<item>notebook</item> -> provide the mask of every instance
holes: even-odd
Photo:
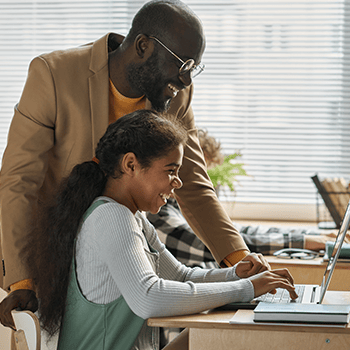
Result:
[[[347,230],[349,229],[350,221],[350,200],[346,210],[333,247],[333,251],[330,255],[323,277],[321,285],[313,285],[309,284],[301,285],[295,285],[298,296],[297,300],[293,301],[289,298],[289,294],[287,290],[281,289],[277,289],[277,295],[267,293],[260,297],[254,299],[248,303],[230,303],[221,308],[228,310],[247,309],[254,309],[260,302],[264,302],[264,307],[268,307],[268,303],[273,304],[277,303],[292,304],[296,306],[300,304],[322,304],[322,302],[328,287],[339,257],[341,249],[345,239]]]

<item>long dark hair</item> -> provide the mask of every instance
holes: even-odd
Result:
[[[54,335],[59,329],[63,318],[69,282],[71,265],[74,249],[74,241],[77,235],[83,215],[95,198],[103,194],[108,177],[119,177],[123,175],[120,169],[120,161],[124,154],[132,151],[143,168],[151,167],[152,161],[163,157],[176,147],[186,142],[187,136],[185,129],[179,124],[164,118],[154,112],[146,110],[141,110],[124,116],[109,126],[106,132],[99,142],[96,149],[96,157],[99,162],[89,161],[76,165],[68,177],[62,181],[54,198],[40,207],[23,252],[23,258],[29,273],[34,282],[39,303],[39,315],[42,328],[46,330],[50,336]]]

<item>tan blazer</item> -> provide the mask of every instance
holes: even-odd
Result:
[[[108,47],[114,50],[122,40],[122,36],[110,33],[93,43],[69,50],[57,51],[39,56],[31,62],[26,83],[20,101],[16,106],[8,137],[8,144],[4,154],[0,177],[1,223],[1,243],[6,273],[4,277],[4,287],[23,279],[29,277],[20,261],[19,252],[29,228],[30,219],[38,201],[43,200],[48,193],[52,192],[63,177],[68,175],[75,164],[92,159],[98,141],[108,127],[109,95]],[[218,262],[234,250],[248,249],[243,240],[233,226],[218,201],[206,172],[204,159],[198,142],[193,113],[190,105],[193,87],[191,86],[178,94],[171,104],[169,112],[184,122],[188,128],[189,140],[185,150],[183,166],[180,172],[184,185],[177,193],[177,198],[184,213],[196,233],[210,249]],[[148,101],[145,108],[152,108]]]

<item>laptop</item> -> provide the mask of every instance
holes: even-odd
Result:
[[[345,239],[347,230],[349,229],[350,221],[350,200],[346,210],[333,247],[333,250],[329,257],[328,263],[323,276],[321,285],[301,284],[295,286],[298,297],[296,300],[291,300],[288,291],[284,289],[278,288],[276,294],[267,293],[254,299],[250,302],[246,303],[236,302],[230,303],[220,308],[221,309],[229,310],[246,309],[254,309],[261,302],[274,304],[275,303],[289,303],[297,305],[302,304],[322,304],[325,295],[329,285],[337,263],[343,243]]]

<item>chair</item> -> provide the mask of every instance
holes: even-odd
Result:
[[[11,348],[11,332],[12,332],[10,328],[5,327],[0,324],[0,349],[3,350],[10,350]],[[0,289],[0,303],[7,295],[6,291],[1,288]]]
[[[12,314],[17,331],[14,334],[15,343],[17,350],[41,350],[41,339],[40,326],[39,321],[36,315],[30,311],[12,311]],[[0,325],[0,350],[11,350],[11,343],[12,331],[10,328]],[[6,291],[0,288],[0,303],[7,295]]]
[[[13,333],[17,350],[41,350],[41,337],[40,326],[39,321],[37,317],[34,313],[30,311],[25,310],[23,311],[12,311],[12,314],[17,331]]]

